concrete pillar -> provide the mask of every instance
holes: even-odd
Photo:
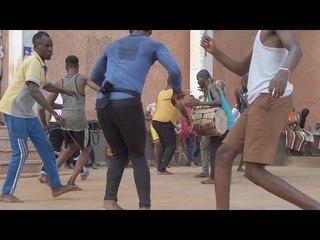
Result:
[[[9,33],[9,42],[8,61],[8,68],[9,66],[8,73],[9,71],[8,77],[9,85],[12,80],[22,60],[23,52],[23,31],[21,30],[10,30]]]
[[[200,41],[203,34],[206,33],[210,36],[212,37],[213,35],[213,31],[211,30],[191,30],[190,33],[190,88],[191,94],[198,98],[202,93],[198,90],[198,86],[197,82],[196,75],[201,69],[206,68],[212,76],[213,72],[213,56],[210,54],[205,52],[203,48],[200,45]]]
[[[8,50],[9,55],[8,60],[9,64],[7,65],[9,66],[8,73],[9,71],[8,79],[9,83],[13,78],[19,66],[23,59],[24,55],[24,47],[32,48],[33,44],[32,43],[32,39],[33,35],[39,30],[10,30],[9,33],[9,52]]]

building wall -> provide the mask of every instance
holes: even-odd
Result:
[[[97,31],[91,30],[43,30],[49,33],[49,34],[53,40],[54,49],[54,53],[51,60],[47,61],[49,78],[53,80],[57,80],[64,76],[66,71],[64,59],[70,54],[78,56],[80,63],[80,73],[90,75],[94,64],[102,52],[105,47],[113,41],[121,37],[127,36],[129,34],[129,30],[117,30],[107,31],[101,30]],[[176,59],[181,68],[183,77],[183,88],[189,88],[189,31],[172,31],[154,30],[151,37],[166,44],[168,48]],[[159,63],[155,63],[151,68],[148,75],[142,96],[142,100],[144,108],[150,103],[154,101],[157,95],[166,85],[167,75],[166,71]],[[96,113],[94,109],[95,101],[95,92],[89,88],[87,88],[86,96],[87,94],[86,109],[88,119],[96,119]]]
[[[1,84],[0,89],[1,93],[0,91],[1,96],[3,95],[5,90],[8,86],[8,44],[8,31],[2,30],[3,32],[3,37],[2,35],[3,40],[3,44],[4,58],[1,60],[3,61],[2,64],[3,69],[1,70],[3,71],[2,76]]]
[[[98,31],[90,30],[45,30],[50,34],[53,40],[54,48],[54,53],[52,59],[47,62],[49,69],[48,76],[53,80],[57,80],[64,76],[65,72],[64,60],[67,55],[74,54],[78,56],[80,60],[80,73],[90,75],[93,64],[105,46],[112,41],[128,34],[127,30]],[[295,107],[300,110],[307,106],[310,110],[310,114],[307,119],[307,125],[316,122],[320,122],[319,100],[320,98],[320,81],[318,77],[320,74],[320,48],[318,47],[320,42],[320,30],[296,30],[295,34],[302,48],[304,54],[299,64],[295,70],[291,75],[291,79],[294,84],[295,89],[293,94]],[[183,89],[189,89],[189,69],[190,59],[189,46],[190,42],[188,30],[181,30],[177,31],[169,30],[155,30],[151,37],[165,43],[176,59],[182,70],[183,80]],[[255,30],[214,30],[214,36],[218,46],[232,57],[239,58],[251,48],[256,32]],[[167,75],[164,69],[157,63],[150,69],[142,97],[144,108],[151,102],[154,101],[157,94],[161,89],[165,87]],[[234,90],[236,87],[240,88],[240,77],[225,69],[218,61],[213,59],[214,79],[224,79],[227,83],[227,96],[231,105],[235,105]],[[3,42],[5,57],[3,60],[3,75],[0,88],[2,96],[8,85],[8,43],[8,30],[3,30]],[[87,88],[87,107],[86,105],[88,119],[96,119],[94,107],[94,98],[95,94],[93,90]]]
[[[320,81],[319,77],[320,71],[320,50],[319,46],[320,42],[320,30],[296,30],[295,34],[303,52],[303,56],[300,62],[296,68],[292,73],[290,77],[291,81],[294,85],[293,99],[293,103],[296,109],[300,111],[306,107],[311,111],[307,119],[306,126],[312,123],[320,122]],[[255,30],[214,30],[214,37],[219,48],[233,58],[238,59],[251,49],[256,32]],[[226,91],[228,100],[232,106],[235,104],[234,90],[236,87],[241,88],[240,77],[229,71],[216,60],[214,58],[214,79],[222,79],[226,81],[227,85]]]

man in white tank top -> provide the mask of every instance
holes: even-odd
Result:
[[[272,164],[280,134],[292,108],[292,96],[293,86],[290,82],[289,78],[291,73],[299,62],[302,55],[302,52],[293,32],[288,30],[259,30],[256,36],[253,47],[242,59],[237,61],[227,56],[217,47],[215,42],[212,38],[205,34],[201,40],[201,46],[210,53],[221,63],[231,71],[240,76],[242,76],[248,73],[248,106],[229,133],[218,150],[216,155],[215,178],[216,209],[230,209],[230,191],[232,166],[234,159],[239,153],[243,153],[243,158],[245,162],[245,175],[249,180],[273,194],[303,209],[320,209],[320,203],[296,189],[281,178],[267,171],[264,166]]]

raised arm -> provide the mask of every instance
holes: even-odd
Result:
[[[177,94],[182,94],[182,87],[181,85],[182,81],[182,77],[180,69],[176,61],[172,55],[164,44],[160,44],[157,49],[156,55],[158,60],[163,67],[167,70],[169,77],[169,81],[174,93]]]
[[[234,73],[240,76],[242,76],[248,72],[249,71],[250,63],[252,55],[252,49],[243,57],[239,60],[235,60],[231,58],[224,53],[217,47],[215,42],[213,38],[212,38],[206,34],[204,34],[201,39],[200,45],[207,51],[212,54],[215,58],[227,68]]]

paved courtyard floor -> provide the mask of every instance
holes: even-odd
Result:
[[[106,181],[106,174],[107,166],[101,166],[97,169],[90,169],[90,175],[86,181],[77,178],[77,183],[84,191],[80,191],[67,193],[57,198],[52,198],[50,190],[46,184],[41,184],[36,177],[30,178],[20,178],[15,194],[19,198],[25,202],[12,204],[0,202],[0,210],[99,210],[102,205]],[[194,175],[201,171],[201,167],[178,167],[172,166],[169,170],[175,175],[157,175],[156,168],[150,166],[151,178],[151,188],[152,210],[215,210],[215,202],[214,185],[200,184],[201,178],[194,178]],[[231,210],[295,210],[300,209],[295,206],[273,195],[252,183],[245,178],[242,173],[236,172],[234,167],[233,171],[231,191]],[[305,193],[320,201],[320,168],[310,168],[291,166],[271,166],[268,170],[284,179]],[[119,205],[128,210],[138,210],[138,199],[133,178],[133,168],[126,168],[119,190],[118,201]],[[62,183],[66,183],[69,177],[68,170],[63,170],[64,174],[61,174]],[[0,179],[0,185],[3,185],[4,179]]]

